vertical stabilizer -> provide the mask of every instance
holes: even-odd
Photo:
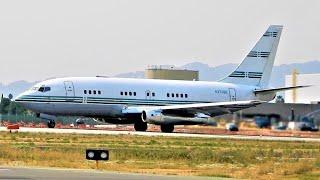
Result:
[[[280,38],[283,26],[275,25],[271,25],[267,30],[249,53],[238,67],[230,75],[219,81],[222,82],[248,85],[257,86],[264,88],[268,86],[268,85],[272,70]]]

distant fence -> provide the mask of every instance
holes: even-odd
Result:
[[[8,114],[4,115],[5,114],[0,114],[0,120],[2,121],[6,121],[14,123],[19,122],[29,122],[38,123],[42,122],[42,120],[34,116],[30,115],[12,115]]]
[[[39,124],[40,123],[46,123],[46,120],[40,119],[33,115],[22,115],[4,114],[0,114],[0,122],[5,122],[16,123],[20,122],[29,123]],[[62,124],[64,125],[68,125],[72,123],[74,124],[76,123],[76,119],[80,118],[78,117],[62,116],[58,116],[57,121],[57,122]],[[91,125],[95,124],[97,123],[93,120],[89,118],[85,118],[85,123]]]

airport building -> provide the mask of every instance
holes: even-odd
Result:
[[[150,79],[158,79],[177,80],[181,80],[198,81],[199,79],[199,72],[197,71],[179,68],[176,67],[172,65],[151,65],[153,66],[149,66],[145,71],[145,78]]]
[[[311,85],[310,87],[293,90],[287,91],[285,91],[285,102],[288,103],[292,103],[313,104],[319,104],[320,100],[320,74],[298,74],[294,72],[292,75],[287,75],[285,78],[285,86],[292,86],[307,85]]]

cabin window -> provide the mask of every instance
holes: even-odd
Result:
[[[185,94],[185,98],[188,98],[188,94]]]
[[[150,93],[148,91],[147,96],[150,96]]]
[[[152,94],[153,98],[155,95],[154,91]]]
[[[92,94],[92,92],[93,91],[89,90],[89,94]]]
[[[120,95],[123,95],[123,92],[121,90]]]
[[[170,95],[171,94],[167,93],[167,97],[170,97]]]
[[[129,92],[129,96],[132,96],[132,92]]]
[[[179,94],[176,94],[176,97],[179,97]]]
[[[135,92],[133,94],[135,97],[137,93]]]
[[[87,94],[87,90],[84,90],[84,94]]]
[[[184,97],[183,94],[180,94],[180,97],[183,98]]]
[[[93,94],[96,94],[96,90],[95,91],[94,89]]]
[[[100,89],[98,92],[99,96],[101,93]]]
[[[125,96],[129,95],[127,94],[129,93],[125,92]]]
[[[172,93],[171,96],[174,97],[174,93]]]

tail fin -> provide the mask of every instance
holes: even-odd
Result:
[[[283,27],[276,25],[271,25],[268,29],[245,58],[242,62],[236,69],[236,70],[226,77],[219,82],[223,82],[248,85],[258,86],[265,89],[268,85],[273,66],[278,45]]]

